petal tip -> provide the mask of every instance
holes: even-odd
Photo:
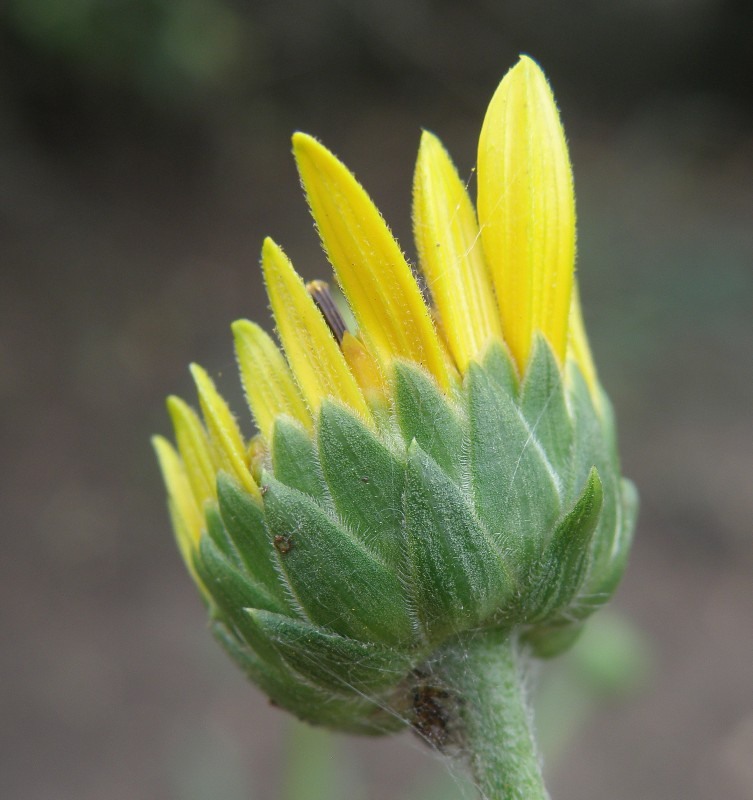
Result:
[[[264,259],[270,255],[280,250],[279,246],[276,243],[270,236],[266,236],[263,241],[261,255],[262,253],[262,259]]]
[[[306,145],[312,143],[317,143],[316,139],[311,135],[301,131],[295,131],[291,138],[294,149],[305,149]]]
[[[166,438],[160,435],[154,435],[150,437],[150,443],[158,458],[161,465],[163,454],[167,452],[172,446]]]
[[[189,364],[188,369],[194,381],[197,385],[205,383],[209,378],[209,376],[205,369],[195,362]]]
[[[170,395],[166,398],[165,403],[166,407],[169,413],[172,413],[173,410],[179,407],[182,400],[179,396],[175,395]]]
[[[292,137],[292,147],[294,156],[296,163],[300,165],[301,160],[306,159],[310,160],[323,155],[331,156],[328,150],[314,137],[306,133],[300,132],[295,132]]]
[[[421,132],[419,147],[419,150],[425,147],[429,147],[433,144],[438,142],[438,137],[431,131],[427,129],[422,129]]]
[[[231,331],[236,338],[252,331],[255,330],[255,324],[249,320],[245,319],[239,319],[231,323]]]

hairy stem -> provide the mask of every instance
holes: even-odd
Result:
[[[532,725],[532,715],[526,696],[522,659],[515,638],[498,631],[488,631],[463,638],[445,651],[431,671],[447,687],[451,700],[446,707],[446,724],[451,743],[470,769],[483,800],[548,800],[549,796],[544,786],[539,755]]]

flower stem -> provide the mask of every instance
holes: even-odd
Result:
[[[439,677],[455,699],[447,708],[447,730],[455,749],[469,768],[482,798],[486,800],[548,800],[549,796],[544,786],[539,755],[532,725],[532,713],[527,700],[522,659],[515,637],[499,631],[486,631],[458,641],[445,651],[432,670],[435,677]]]

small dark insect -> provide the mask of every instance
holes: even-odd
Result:
[[[265,496],[269,489],[269,485],[262,485],[260,488],[260,492],[263,498],[264,495]]]
[[[282,535],[275,535],[273,539],[274,546],[281,555],[287,554],[293,548],[293,540],[292,536]]]
[[[364,483],[369,483],[369,477],[367,476],[363,476],[359,479]]]
[[[414,687],[412,708],[413,714],[412,725],[416,732],[434,747],[441,751],[449,741],[448,724],[448,715],[446,703],[450,696],[446,690],[430,684],[420,684]]]

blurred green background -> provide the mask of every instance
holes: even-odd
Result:
[[[753,799],[753,4],[745,0],[588,0],[567,4],[536,0],[251,2],[224,0],[7,0],[0,11],[0,382],[2,553],[0,560],[0,797],[21,800],[200,800],[334,800],[461,797],[460,788],[442,778],[435,760],[409,735],[375,743],[307,736],[249,687],[210,639],[200,604],[173,546],[149,434],[170,430],[162,399],[170,392],[193,396],[186,364],[203,362],[242,413],[228,324],[241,315],[267,319],[257,260],[263,235],[275,236],[307,277],[327,275],[290,157],[289,134],[298,127],[322,138],[362,179],[412,257],[409,192],[421,125],[436,131],[470,178],[484,109],[499,79],[523,51],[539,60],[553,83],[572,147],[579,212],[579,268],[587,322],[602,377],[618,411],[625,470],[639,484],[643,505],[632,563],[613,606],[640,651],[607,638],[542,678],[542,728],[550,748],[549,779],[556,800]],[[607,697],[610,671],[623,665],[633,693]]]

